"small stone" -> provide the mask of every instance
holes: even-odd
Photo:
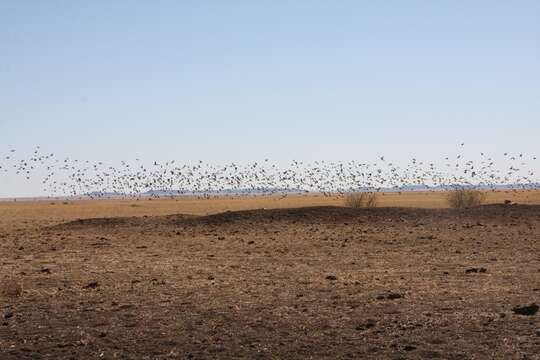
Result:
[[[337,277],[333,275],[327,275],[326,278],[326,280],[335,281],[337,280]]]

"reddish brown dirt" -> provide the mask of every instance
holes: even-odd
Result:
[[[0,359],[115,359],[225,358],[268,359],[299,358],[435,359],[540,359],[540,313],[530,316],[513,314],[513,307],[540,303],[540,206],[492,205],[468,210],[379,208],[358,210],[334,207],[239,211],[199,217],[182,215],[78,220],[55,225],[31,224],[0,228],[0,280],[5,289],[14,282],[23,288],[20,294],[4,292],[0,296]]]

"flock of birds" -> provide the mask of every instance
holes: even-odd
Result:
[[[2,174],[18,175],[27,180],[38,177],[45,195],[51,197],[73,196],[99,198],[116,196],[125,197],[169,197],[187,195],[206,197],[229,195],[283,195],[311,192],[332,195],[360,191],[401,191],[423,189],[435,189],[459,187],[477,187],[494,189],[500,187],[525,188],[540,188],[540,182],[529,165],[538,158],[521,154],[504,153],[505,167],[497,166],[492,158],[482,152],[476,161],[466,159],[463,155],[445,157],[442,166],[414,158],[404,165],[397,165],[380,156],[376,162],[339,161],[335,162],[319,161],[308,163],[294,160],[287,166],[283,167],[272,163],[267,159],[262,161],[242,164],[233,162],[219,166],[199,161],[193,164],[179,164],[175,161],[145,163],[138,158],[133,162],[122,161],[115,166],[67,157],[63,158],[43,151],[37,146],[29,157],[17,158],[18,151],[14,149],[0,159],[0,180]]]

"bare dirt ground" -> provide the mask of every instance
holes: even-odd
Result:
[[[532,304],[540,304],[540,209],[538,192],[490,194],[489,205],[463,210],[444,209],[443,194],[385,195],[376,209],[344,209],[339,199],[316,197],[293,197],[286,199],[108,201],[0,203],[0,359],[185,359],[243,358],[252,359],[324,358],[386,359],[540,359],[540,314]],[[501,205],[507,197],[517,201],[519,205]]]

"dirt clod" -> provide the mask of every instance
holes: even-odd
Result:
[[[402,294],[396,293],[391,293],[387,295],[387,299],[391,300],[398,299],[402,298],[403,296]]]
[[[0,283],[0,294],[4,297],[18,297],[22,295],[23,291],[21,284],[14,280],[6,280]]]
[[[365,322],[360,324],[355,327],[356,330],[359,331],[364,331],[375,327],[376,325],[376,321],[372,319],[369,319]]]
[[[95,289],[99,287],[99,283],[100,282],[95,281],[91,282],[84,286],[83,289]]]
[[[528,316],[532,316],[536,314],[540,308],[537,304],[533,303],[533,304],[525,306],[517,306],[512,309],[513,312],[518,315]]]
[[[487,271],[487,269],[485,268],[468,268],[470,269],[466,269],[465,272],[466,274],[475,273],[486,273]]]
[[[7,311],[4,315],[4,319],[9,319],[13,317],[14,315],[14,313],[10,311]]]

